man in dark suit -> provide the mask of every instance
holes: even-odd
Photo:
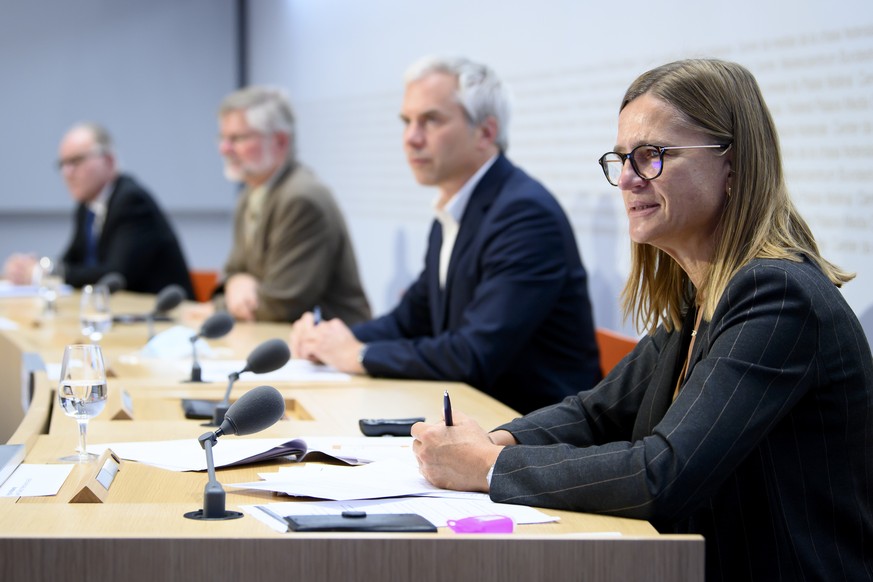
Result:
[[[316,325],[309,314],[296,323],[291,337],[292,353],[331,364],[342,371],[386,377],[460,381],[481,389],[519,411],[529,411],[590,387],[599,379],[599,367],[586,276],[571,227],[561,207],[548,191],[506,158],[508,107],[507,91],[489,68],[463,59],[449,60],[426,59],[414,65],[407,73],[401,117],[405,125],[404,144],[409,164],[418,182],[439,189],[423,272],[389,314],[349,329],[335,320]]]
[[[125,276],[128,291],[156,293],[170,284],[180,285],[192,299],[193,293],[189,272],[182,252],[172,228],[151,195],[130,176],[119,174],[110,136],[104,128],[92,123],[82,123],[71,128],[62,139],[58,165],[71,196],[78,204],[75,215],[73,239],[62,257],[63,277],[74,288],[94,283],[107,273],[115,272]],[[36,258],[29,255],[14,255],[6,262],[5,273],[7,278],[17,283],[29,283]]]

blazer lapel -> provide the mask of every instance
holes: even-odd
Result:
[[[258,276],[262,277],[266,270],[266,256],[269,243],[267,233],[272,230],[272,223],[274,219],[278,220],[278,198],[276,191],[278,187],[297,167],[297,163],[290,163],[279,169],[277,174],[271,179],[263,200],[260,219],[252,236],[253,245],[247,262]],[[240,229],[241,240],[245,242],[245,220],[241,220]],[[243,195],[247,198],[241,216],[244,216],[251,189],[247,187]]]
[[[105,212],[101,229],[101,234],[97,238],[97,242],[98,256],[103,256],[103,248],[105,245],[104,241],[109,239],[110,232],[115,226],[116,221],[114,215],[117,210],[116,206],[120,197],[119,192],[125,185],[128,179],[124,175],[119,175],[116,180],[106,201]],[[84,210],[82,216],[84,221]]]
[[[685,318],[681,332],[674,332],[667,334],[666,341],[658,357],[658,363],[651,385],[641,403],[634,427],[632,439],[636,441],[652,434],[654,428],[662,419],[672,404],[676,385],[685,360],[681,357],[690,341],[692,330],[694,326],[694,311],[690,309]],[[699,356],[700,352],[699,347],[700,341],[695,341],[695,353]]]
[[[439,329],[445,329],[448,324],[448,308],[451,291],[458,267],[471,249],[474,238],[481,231],[480,227],[488,210],[499,194],[507,176],[513,171],[514,167],[504,155],[500,154],[493,164],[482,177],[472,193],[462,217],[458,233],[453,247],[446,279],[445,290],[442,295]],[[439,251],[436,255],[436,268],[438,272]],[[437,273],[437,290],[439,288]]]

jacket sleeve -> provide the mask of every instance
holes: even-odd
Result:
[[[780,268],[764,267],[741,271],[728,287],[706,332],[697,337],[701,358],[693,367],[676,400],[650,434],[636,441],[620,440],[605,442],[595,427],[603,425],[596,404],[605,402],[608,386],[598,388],[589,401],[581,396],[550,411],[533,413],[526,421],[510,427],[521,444],[503,449],[494,470],[490,496],[496,501],[604,513],[649,520],[680,518],[713,494],[769,432],[818,381],[820,371],[816,356],[818,332],[811,297],[800,283]],[[626,361],[622,373],[644,382],[647,370],[657,374],[657,366],[674,364],[646,359]]]
[[[500,209],[488,223],[488,236],[476,261],[478,279],[471,300],[464,310],[460,326],[435,335],[424,335],[407,339],[378,340],[370,342],[364,364],[369,373],[376,376],[460,381],[480,387],[491,385],[525,344],[553,307],[561,291],[561,283],[566,277],[567,269],[563,253],[557,251],[565,242],[553,211],[523,198]],[[405,308],[420,310],[420,304],[414,295]],[[469,273],[455,273],[459,277],[468,277]]]

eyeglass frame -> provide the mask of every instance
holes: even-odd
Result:
[[[64,168],[68,166],[73,169],[77,168],[90,158],[102,156],[106,154],[106,150],[100,146],[82,154],[59,159],[55,163],[56,168],[59,172],[63,172]]]
[[[618,187],[618,183],[613,183],[610,177],[604,158],[612,154],[618,156],[621,161],[621,168],[623,169],[625,162],[630,160],[632,169],[637,176],[644,180],[649,181],[656,179],[662,174],[664,167],[664,152],[671,150],[718,148],[727,151],[731,146],[733,142],[726,144],[679,146],[659,146],[652,144],[641,144],[635,147],[629,152],[625,154],[613,151],[604,154],[597,160],[608,182],[613,186]],[[637,163],[634,157],[634,153],[641,148],[653,148],[658,151],[658,155],[660,167],[656,175],[651,177],[646,177],[641,174],[637,166]]]
[[[218,145],[221,146],[225,141],[230,143],[231,147],[235,147],[242,143],[246,142],[253,139],[266,137],[264,133],[254,130],[234,134],[230,134],[224,135],[220,134],[216,137]]]

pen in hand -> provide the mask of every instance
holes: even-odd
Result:
[[[444,400],[443,404],[444,408],[444,417],[446,426],[453,426],[451,403],[449,395],[447,389],[444,392]]]
[[[313,309],[313,325],[316,326],[320,324],[322,317],[320,306],[316,305]]]

